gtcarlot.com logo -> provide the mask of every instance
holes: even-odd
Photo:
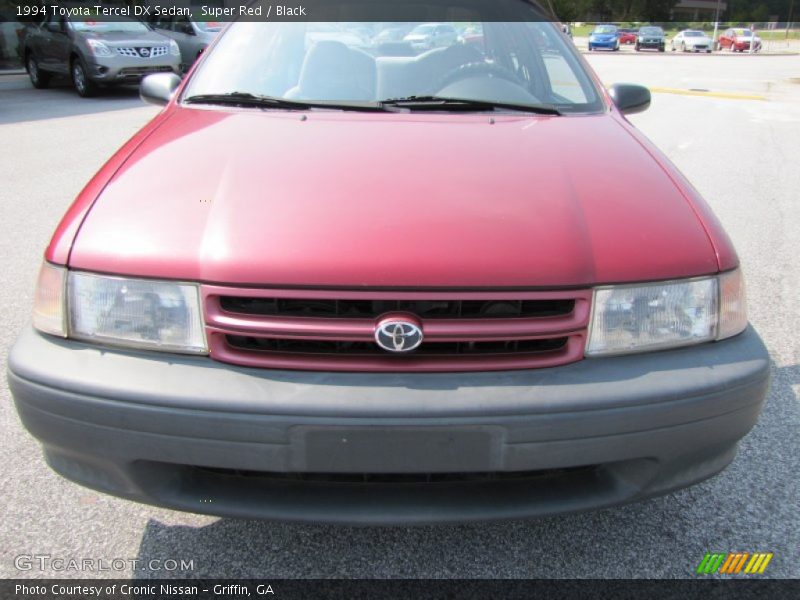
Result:
[[[169,558],[162,559],[156,558],[149,559],[129,558],[109,558],[67,557],[42,554],[23,554],[15,557],[14,563],[17,570],[24,571],[36,570],[41,571],[103,572],[114,571],[194,571],[194,560],[177,559]]]
[[[763,574],[767,566],[773,557],[773,553],[752,553],[740,552],[738,553],[706,553],[696,570],[696,574]]]

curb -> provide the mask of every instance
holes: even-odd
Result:
[[[6,69],[4,70],[0,70],[0,78],[1,76],[10,75],[24,75],[28,73],[23,69]]]

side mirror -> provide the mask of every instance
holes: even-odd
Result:
[[[609,94],[617,108],[624,114],[628,115],[643,112],[650,106],[651,100],[651,94],[648,88],[634,84],[614,84],[609,90]]]
[[[140,97],[144,102],[160,106],[168,104],[181,82],[180,77],[173,73],[159,73],[149,75],[143,78],[140,85]]]

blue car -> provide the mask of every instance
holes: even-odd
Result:
[[[613,25],[598,24],[591,33],[589,39],[588,46],[589,52],[599,48],[603,48],[617,51],[620,49],[619,32],[618,28]]]

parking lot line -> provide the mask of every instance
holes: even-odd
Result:
[[[693,90],[659,87],[650,87],[651,92],[656,93],[675,94],[679,95],[700,96],[741,100],[767,101],[767,97],[761,95],[747,94],[732,92],[718,92],[702,90]]]

